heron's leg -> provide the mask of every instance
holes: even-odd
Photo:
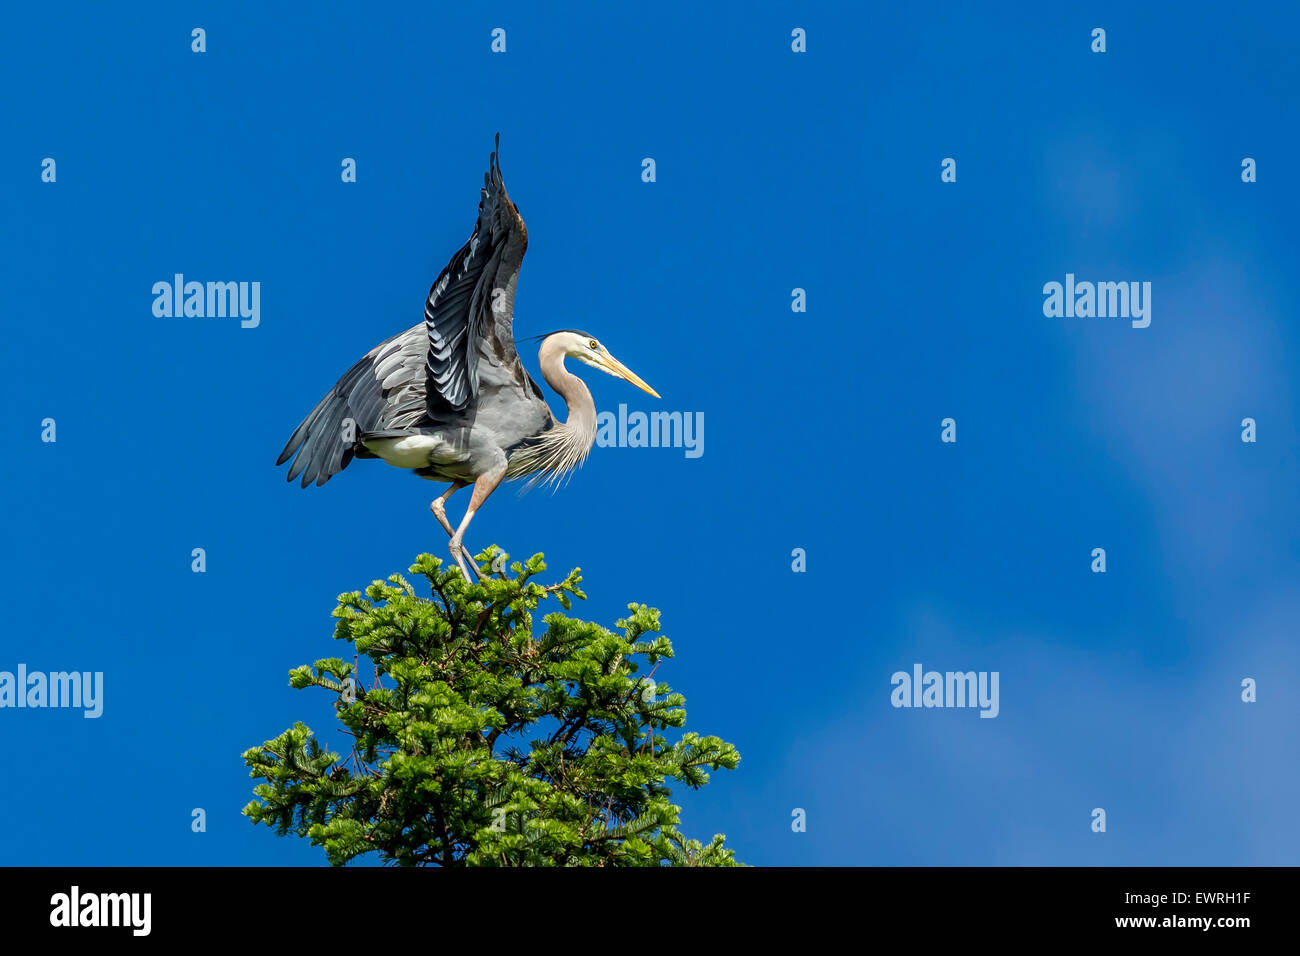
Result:
[[[445,511],[445,503],[454,493],[468,484],[463,482],[455,482],[440,496],[430,503],[431,510],[440,524],[446,531],[450,537],[455,535],[455,530],[447,519]],[[458,558],[456,558],[464,575],[467,565]],[[474,572],[475,578],[481,580],[477,568],[472,565],[468,565]]]
[[[498,470],[478,476],[474,484],[469,506],[464,517],[452,537],[449,546],[450,553],[459,565],[467,581],[471,581],[466,560],[467,552],[462,543],[464,534],[476,512],[494,490],[498,487],[506,472],[506,465],[503,464]],[[478,576],[478,570],[475,566],[475,575]]]
[[[431,503],[430,507],[435,517],[451,538],[456,532],[447,519],[445,512],[445,502],[456,492],[467,485],[463,482],[455,482],[440,496]]]

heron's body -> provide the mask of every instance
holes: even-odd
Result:
[[[403,333],[378,348],[362,362],[371,364],[374,379],[393,383],[385,407],[391,414],[360,434],[356,457],[377,457],[390,464],[431,480],[470,483],[478,476],[514,459],[522,443],[554,428],[557,421],[536,384],[520,366],[514,370],[504,367],[484,344],[479,350],[477,404],[463,410],[449,409],[435,418],[427,413],[423,360],[427,339],[423,323]],[[525,473],[507,471],[507,478],[522,477]],[[392,365],[389,377],[379,378]]]
[[[545,336],[538,353],[543,378],[567,402],[568,420],[559,422],[519,358],[513,335],[513,295],[528,236],[521,217],[507,195],[494,152],[473,234],[440,275],[426,298],[425,321],[376,346],[346,373],[295,430],[276,464],[295,458],[287,478],[321,486],[355,458],[377,458],[428,479],[450,482],[452,486],[431,507],[451,538],[451,552],[468,576],[461,539],[476,510],[501,481],[528,476],[535,481],[561,477],[581,464],[595,441],[596,425],[594,403],[586,385],[563,366],[568,355],[655,393],[586,333],[568,329]],[[473,484],[471,504],[459,529],[452,530],[441,507],[453,492]]]

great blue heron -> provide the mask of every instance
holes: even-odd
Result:
[[[431,510],[450,537],[449,551],[468,581],[471,572],[462,538],[474,515],[503,480],[532,476],[532,482],[560,479],[583,463],[595,440],[597,423],[593,399],[584,382],[565,368],[566,356],[628,381],[657,398],[659,394],[613,356],[594,336],[579,330],[562,330],[542,336],[538,358],[543,379],[566,401],[568,420],[559,423],[518,356],[513,331],[513,303],[519,270],[527,245],[527,231],[518,210],[507,196],[495,149],[485,178],[474,232],[434,282],[426,301],[423,322],[379,344],[347,372],[296,428],[276,462],[279,466],[297,454],[286,477],[320,485],[345,468],[353,458],[378,458],[427,479],[450,482],[450,487],[431,503]],[[472,484],[469,507],[457,528],[449,524],[443,507],[452,494]]]

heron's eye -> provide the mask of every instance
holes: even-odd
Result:
[[[594,350],[598,348],[598,344],[596,340],[590,340],[589,347]]]

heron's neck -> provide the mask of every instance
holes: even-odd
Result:
[[[567,421],[557,427],[565,429],[580,444],[584,451],[589,450],[594,443],[597,427],[596,412],[592,395],[582,379],[568,371],[564,363],[564,354],[561,346],[548,340],[543,342],[539,352],[539,364],[543,377],[550,387],[565,400],[567,411]]]

